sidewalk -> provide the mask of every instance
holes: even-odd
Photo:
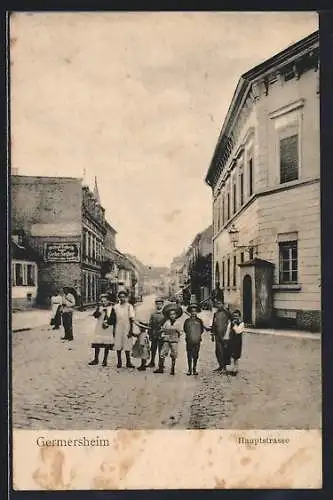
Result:
[[[46,309],[32,309],[30,310],[13,312],[11,316],[12,324],[12,332],[18,332],[31,330],[35,328],[39,328],[44,326],[48,326],[50,322],[50,317],[51,311]],[[92,314],[93,310],[89,309],[85,311],[74,311],[74,319],[83,319],[87,317]]]
[[[244,333],[250,334],[265,335],[271,335],[284,337],[295,338],[309,339],[316,340],[321,340],[321,333],[314,333],[301,330],[295,330],[273,329],[249,328],[245,328]],[[203,311],[200,314],[200,316],[204,322],[206,326],[210,326],[212,321],[213,315],[213,311]]]

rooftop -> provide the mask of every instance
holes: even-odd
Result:
[[[273,70],[277,70],[288,62],[298,58],[301,55],[307,53],[310,49],[319,44],[319,30],[315,32],[295,43],[249,70],[240,77],[223,124],[211,162],[205,180],[206,183],[211,186],[213,182],[212,176],[215,166],[215,160],[219,149],[222,143],[226,142],[226,148],[228,141],[228,130],[231,119],[236,113],[239,108],[243,106],[244,98],[249,91],[252,85],[256,80],[265,76]]]

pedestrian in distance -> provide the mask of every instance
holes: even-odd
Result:
[[[128,301],[128,292],[125,290],[121,290],[118,294],[119,302],[113,307],[112,314],[112,322],[115,341],[115,349],[117,353],[117,368],[122,368],[122,351],[125,351],[126,361],[126,368],[135,368],[131,361],[131,354],[133,342],[132,340],[133,336],[133,327],[135,316],[134,307]]]
[[[54,293],[51,297],[51,315],[50,324],[53,328],[51,329],[56,330],[60,329],[62,318],[61,319],[62,314],[62,297],[60,293],[60,290],[56,289]]]
[[[164,373],[165,358],[170,354],[171,360],[171,369],[170,374],[175,376],[175,367],[178,354],[178,344],[182,329],[179,321],[177,320],[183,315],[183,309],[178,305],[172,303],[166,305],[163,309],[163,313],[166,319],[166,320],[161,329],[161,350],[159,358],[159,368],[153,372],[156,373]]]
[[[215,353],[218,364],[218,367],[214,371],[218,373],[226,373],[226,354],[225,350],[226,346],[225,336],[230,328],[230,322],[231,316],[229,311],[224,305],[220,299],[216,301],[217,310],[214,314],[213,319],[211,330],[212,334],[212,339],[215,343]]]
[[[99,365],[99,358],[100,350],[104,348],[104,354],[102,364],[103,368],[107,366],[107,362],[109,351],[113,349],[114,345],[114,338],[112,328],[112,306],[110,302],[110,297],[106,294],[102,294],[99,299],[99,302],[96,309],[93,314],[93,316],[96,320],[93,339],[91,346],[94,350],[94,359],[88,365]]]
[[[185,335],[186,347],[188,366],[188,370],[187,375],[198,375],[197,369],[197,365],[202,337],[202,333],[206,330],[205,329],[203,322],[198,316],[198,314],[201,310],[198,304],[193,303],[188,306],[187,311],[191,316],[185,320],[183,328]]]
[[[150,343],[148,331],[148,324],[141,322],[134,322],[139,328],[139,333],[137,334],[133,332],[133,336],[137,336],[137,340],[134,344],[132,352],[132,357],[141,359],[141,365],[137,368],[139,372],[140,371],[146,371],[147,363],[150,357]]]
[[[64,337],[61,338],[61,340],[73,341],[73,313],[75,305],[75,297],[71,292],[69,287],[63,287],[62,304],[62,319],[64,330]]]
[[[228,354],[230,355],[231,367],[230,374],[235,377],[238,373],[238,364],[241,357],[242,351],[242,339],[244,328],[244,324],[241,317],[241,311],[237,309],[232,312],[231,317],[231,321],[230,336]]]
[[[151,358],[150,362],[148,366],[151,367],[155,367],[155,363],[156,353],[160,355],[161,347],[161,328],[165,321],[165,317],[163,313],[163,309],[164,301],[162,298],[156,298],[155,303],[156,309],[151,315],[149,321],[149,333],[151,344]]]

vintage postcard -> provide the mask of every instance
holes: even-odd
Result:
[[[14,490],[88,490],[285,488],[312,489],[322,488],[321,377],[320,143],[319,33],[317,13],[303,12],[14,12],[10,16],[11,226],[11,299],[13,483]]]

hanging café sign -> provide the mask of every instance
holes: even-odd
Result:
[[[68,263],[73,262],[80,262],[80,243],[66,243],[61,242],[57,243],[44,243],[44,258],[46,262],[64,262]]]

